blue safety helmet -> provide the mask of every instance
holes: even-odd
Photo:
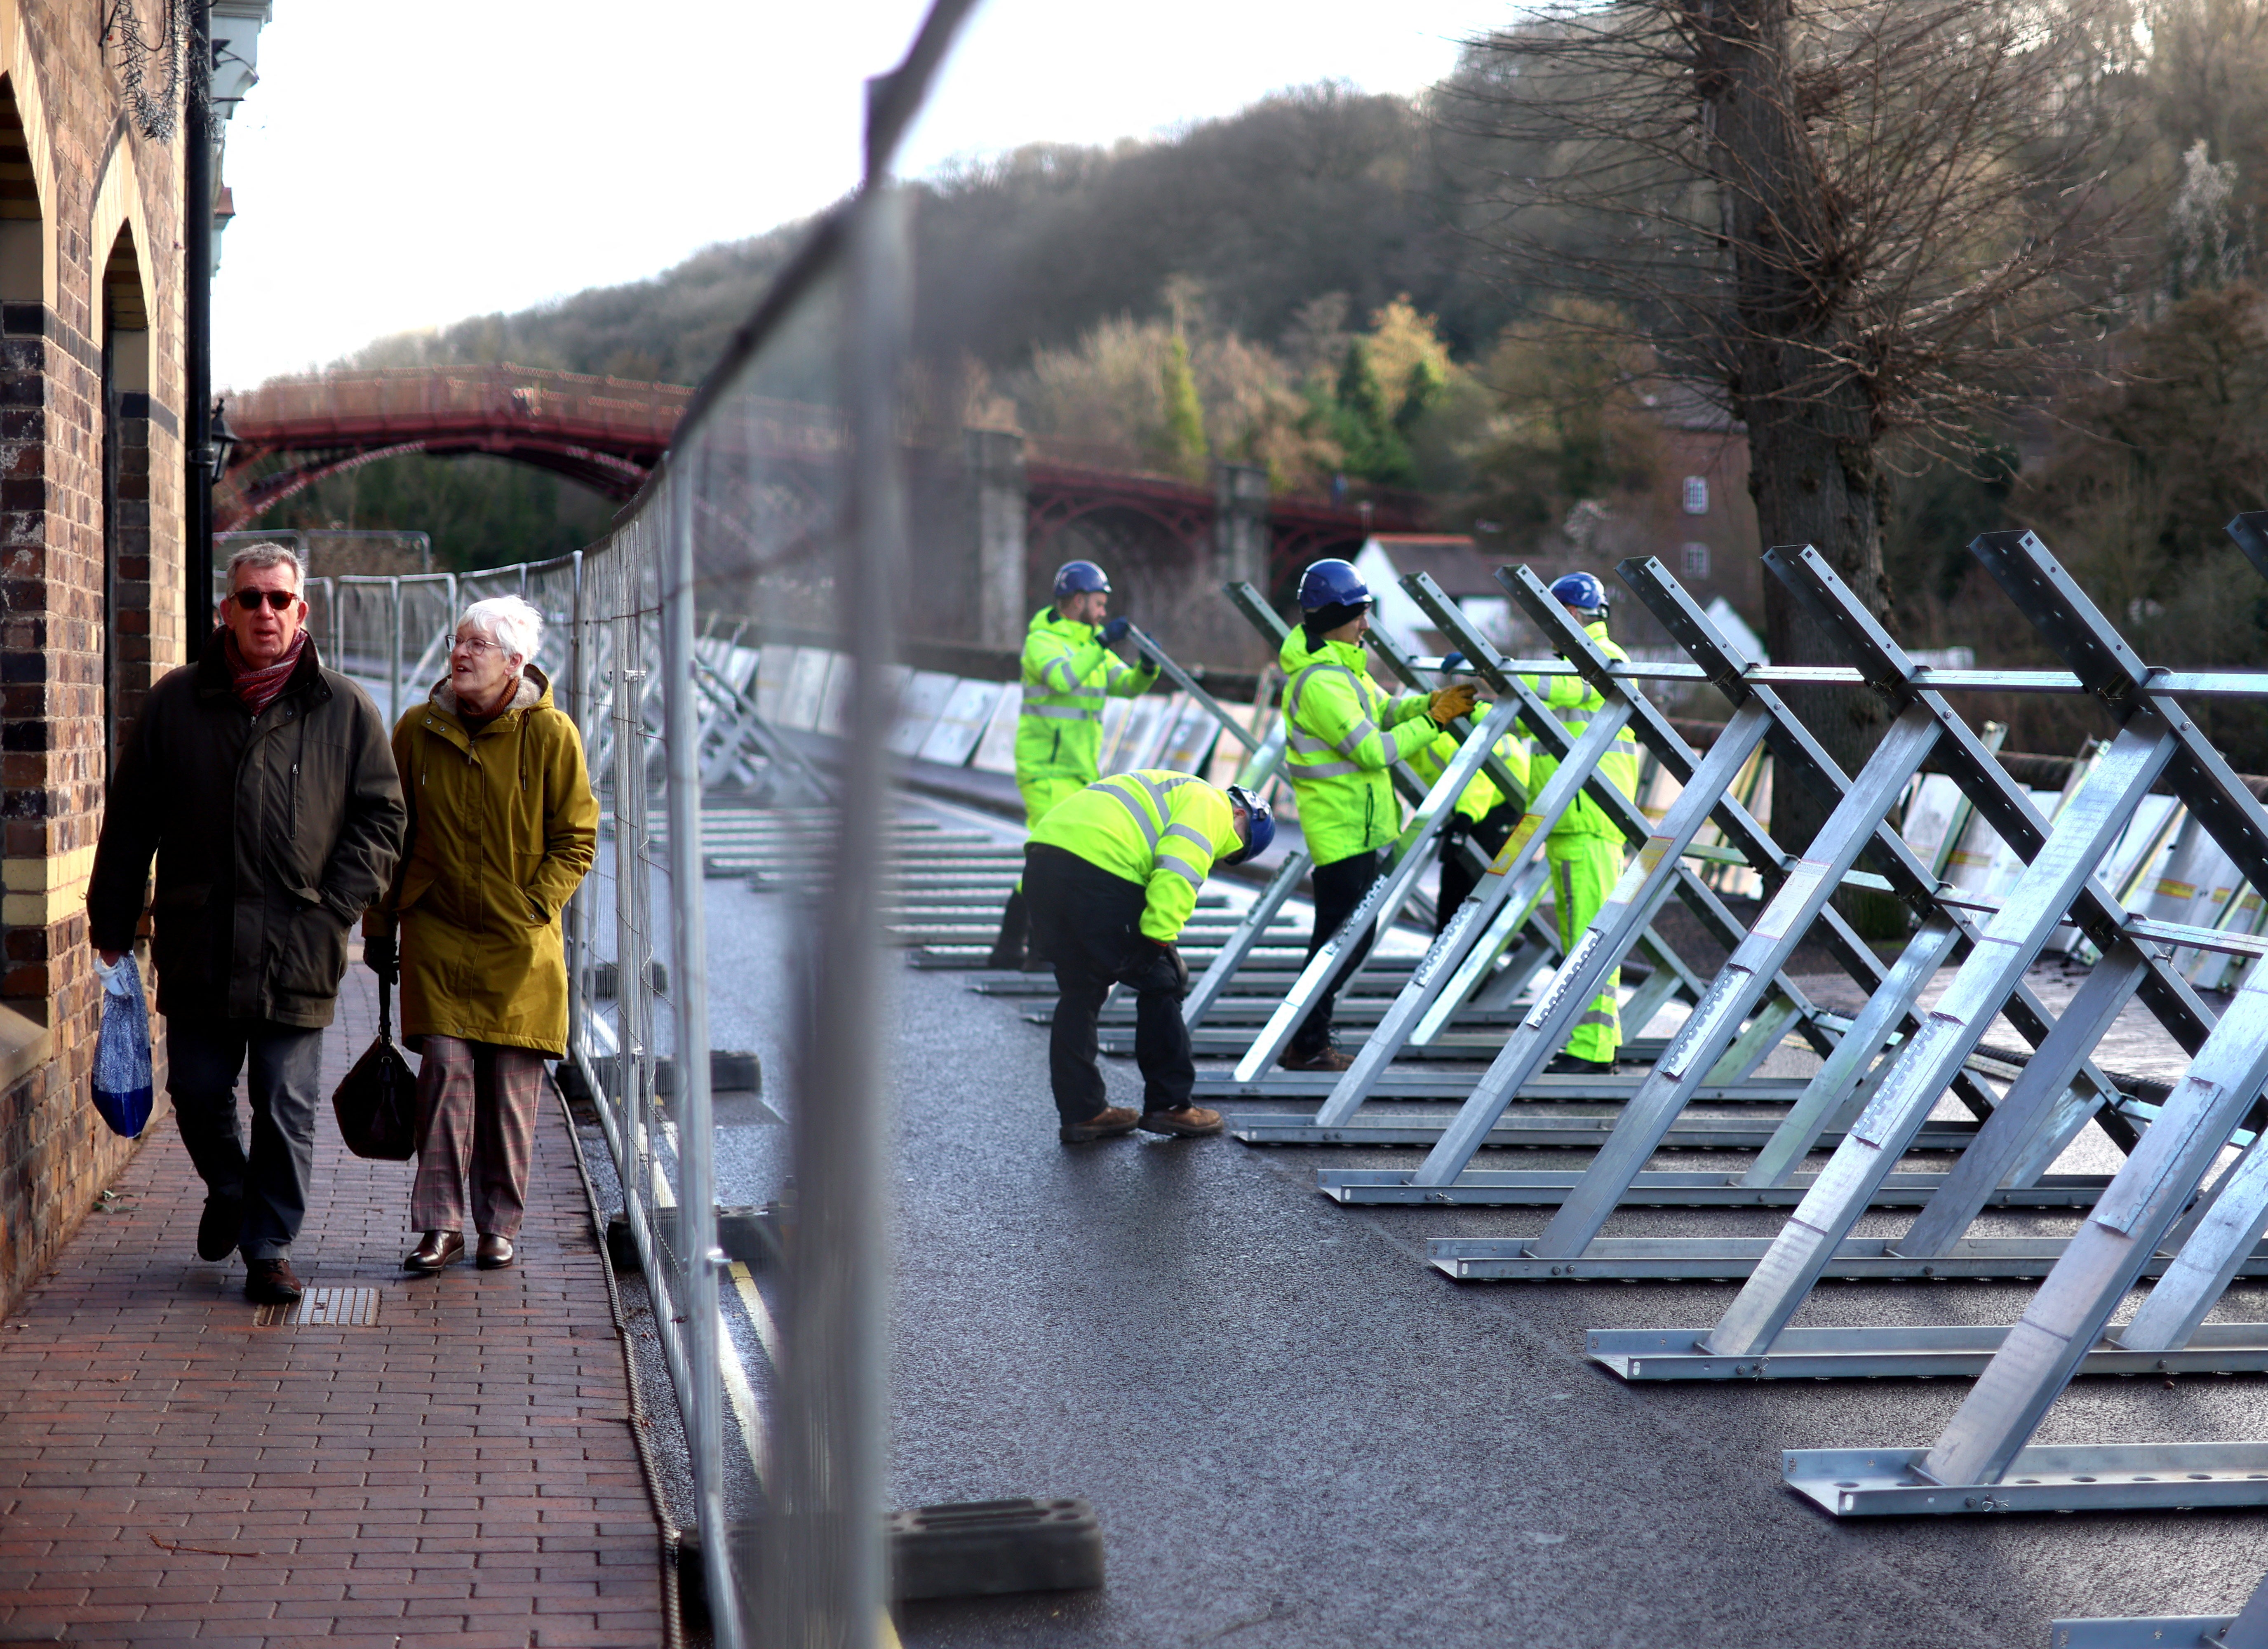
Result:
[[[1054,583],[1054,598],[1059,600],[1074,594],[1088,593],[1110,593],[1111,586],[1107,576],[1096,563],[1085,560],[1073,560],[1058,568]]]
[[[1233,804],[1242,806],[1248,813],[1247,838],[1238,849],[1222,857],[1219,862],[1226,865],[1241,865],[1256,857],[1272,843],[1275,832],[1271,812],[1267,802],[1250,790],[1240,785],[1229,785],[1226,792]]]
[[[1335,607],[1368,607],[1374,599],[1353,564],[1343,559],[1330,558],[1314,562],[1303,574],[1298,594],[1299,606],[1307,613]]]
[[[1603,615],[1609,607],[1609,600],[1606,588],[1598,578],[1587,571],[1565,574],[1552,583],[1549,590],[1554,599],[1567,607]]]

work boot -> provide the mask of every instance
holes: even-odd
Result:
[[[201,1218],[196,1240],[196,1250],[200,1258],[210,1262],[225,1261],[239,1245],[242,1227],[243,1197],[209,1192]]]
[[[244,1289],[246,1298],[258,1305],[282,1305],[294,1303],[303,1296],[303,1285],[286,1258],[275,1258],[247,1260],[247,1276]]]
[[[1223,1130],[1223,1118],[1219,1111],[1188,1104],[1175,1108],[1144,1112],[1138,1125],[1145,1131],[1182,1137],[1197,1137],[1218,1134]]]
[[[1028,919],[1024,896],[1020,887],[1011,890],[1004,907],[999,931],[985,965],[989,968],[1014,971],[1025,968]]]
[[[1561,1052],[1550,1060],[1542,1074],[1557,1076],[1610,1077],[1616,1074],[1617,1064],[1616,1060],[1595,1061],[1575,1056],[1568,1052]]]
[[[1127,1107],[1108,1107],[1094,1115],[1076,1122],[1065,1121],[1059,1127],[1059,1138],[1065,1143],[1081,1143],[1130,1133],[1138,1124],[1138,1112]]]
[[[1292,1071],[1336,1073],[1349,1069],[1354,1062],[1353,1057],[1328,1044],[1315,1052],[1303,1054],[1294,1050],[1287,1050],[1278,1061],[1281,1068]]]

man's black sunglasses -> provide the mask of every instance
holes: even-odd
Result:
[[[269,606],[279,612],[286,609],[299,598],[296,593],[276,590],[240,590],[233,593],[235,600],[247,611],[257,610],[264,596]]]

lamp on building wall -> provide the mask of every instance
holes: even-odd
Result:
[[[210,424],[211,474],[216,488],[225,479],[236,447],[242,444],[228,428],[225,417],[225,396],[217,396],[213,399]]]

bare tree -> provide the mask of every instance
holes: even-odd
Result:
[[[1814,544],[1885,621],[1890,610],[1881,552],[1893,442],[1957,448],[1977,423],[2034,386],[2043,357],[2098,300],[2078,274],[2127,221],[2106,180],[2107,83],[2134,70],[2131,17],[2077,0],[1630,0],[1554,9],[1474,44],[1440,110],[1473,164],[1477,229],[1527,291],[1577,290],[1609,302],[1670,371],[1714,386],[1748,431],[1751,490],[1766,544]],[[1810,690],[1800,705],[1829,750],[1854,769],[1876,741],[1884,708],[1864,691]],[[1781,662],[1840,662],[1830,644],[1767,579],[1768,645]],[[1781,841],[1808,843],[1825,810],[1816,797],[1781,798]]]

